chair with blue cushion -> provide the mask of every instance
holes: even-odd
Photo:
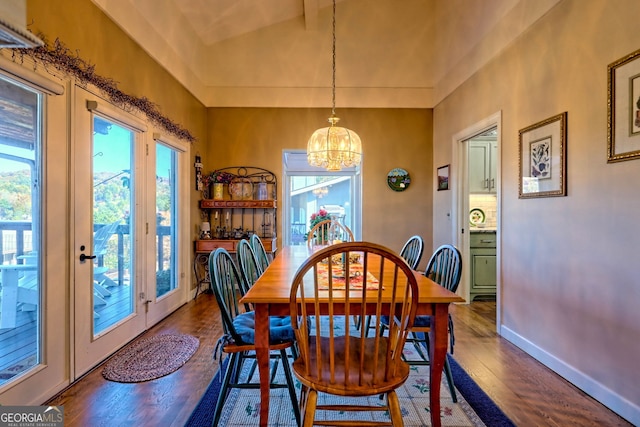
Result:
[[[267,254],[263,242],[257,234],[253,234],[250,239],[250,243],[256,257],[263,272],[270,264],[271,260]]]
[[[423,254],[424,244],[422,237],[418,235],[414,235],[407,240],[400,252],[400,256],[410,265],[411,269],[416,270],[421,260]]]
[[[407,262],[412,270],[416,270],[421,260],[423,254],[424,244],[422,237],[418,235],[414,235],[408,239],[402,248],[399,255]],[[371,326],[371,317],[367,316],[365,320],[365,326],[368,330]],[[357,327],[360,327],[361,320],[358,316],[355,320]]]
[[[254,284],[264,271],[262,266],[248,240],[244,239],[238,242],[236,249],[237,257],[240,271],[245,281],[248,290]]]
[[[426,269],[424,275],[452,292],[456,292],[458,286],[460,281],[462,269],[462,258],[459,250],[454,246],[449,244],[445,244],[436,249],[429,261]],[[414,324],[406,341],[412,343],[416,351],[420,358],[416,360],[404,358],[409,365],[429,365],[428,353],[429,351],[429,344],[428,335],[431,325],[431,316],[427,315],[416,316]],[[448,358],[445,358],[445,363],[444,370],[453,401],[457,403],[457,398],[450,366]],[[448,319],[448,327],[450,342],[450,352],[452,355],[455,342],[453,323],[450,313]],[[384,334],[385,329],[388,328],[389,318],[382,315],[381,322],[380,335]],[[422,349],[426,348],[426,354]]]
[[[240,379],[243,365],[246,360],[255,360],[255,314],[238,301],[244,294],[246,289],[241,276],[230,254],[223,248],[218,248],[209,256],[209,269],[211,273],[213,291],[221,313],[224,335],[219,339],[216,351],[219,349],[230,356],[224,375],[213,419],[213,425],[218,426],[223,407],[231,388],[250,389],[259,389],[259,383],[250,383],[255,368],[251,367],[246,381]],[[288,388],[296,422],[300,426],[300,414],[290,365],[287,359],[286,350],[294,345],[295,340],[290,318],[286,317],[270,317],[270,348],[273,352],[270,358],[274,359],[273,370],[275,374],[281,361],[286,380],[286,384],[272,382],[275,375],[271,375],[271,388]]]

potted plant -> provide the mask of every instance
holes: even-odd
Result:
[[[314,228],[315,225],[323,221],[332,219],[331,215],[326,210],[321,208],[317,213],[312,213],[310,217],[310,230]],[[322,231],[322,235],[326,236],[328,234],[328,230],[326,229]],[[321,239],[321,235],[315,236],[319,241]],[[318,241],[317,244],[321,245],[324,242]],[[328,225],[323,226],[328,228]]]
[[[210,192],[214,200],[222,200],[224,197],[224,185],[229,183],[234,179],[234,175],[228,172],[223,171],[219,170],[215,170],[210,174],[202,178],[204,185],[211,185],[211,188]]]

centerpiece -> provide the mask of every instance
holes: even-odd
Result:
[[[323,221],[332,219],[331,215],[324,209],[321,208],[317,213],[312,213],[310,217],[310,230],[314,228],[317,224]],[[314,237],[318,240],[315,242],[319,245],[323,244],[322,240],[322,236],[328,236],[328,230],[329,224],[323,226],[324,229]],[[307,237],[308,239],[308,232]]]

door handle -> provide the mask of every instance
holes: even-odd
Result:
[[[94,255],[87,255],[83,253],[81,253],[79,257],[79,260],[82,262],[88,259],[94,259],[98,256]]]

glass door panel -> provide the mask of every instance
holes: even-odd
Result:
[[[135,275],[131,274],[133,261],[131,236],[134,224],[132,190],[134,186],[132,171],[134,132],[99,116],[93,116],[93,123],[93,257],[93,282],[94,336],[118,323],[134,312],[134,303]]]
[[[156,143],[156,231],[156,297],[159,298],[176,289],[177,285],[176,275],[177,269],[176,255],[177,235],[177,207],[176,203],[177,189],[176,184],[177,154],[175,150],[161,143]]]
[[[13,380],[41,362],[41,342],[42,330],[41,301],[42,285],[40,270],[40,247],[41,217],[40,152],[41,148],[40,133],[42,95],[27,88],[0,77],[0,386]]]
[[[360,167],[343,168],[341,172],[330,172],[318,167],[310,166],[307,161],[306,152],[297,150],[287,150],[283,153],[284,193],[284,202],[283,225],[284,245],[306,245],[307,237],[310,227],[312,214],[318,215],[322,209],[322,213],[340,222],[352,231],[356,240],[361,240],[361,204],[362,182]]]

